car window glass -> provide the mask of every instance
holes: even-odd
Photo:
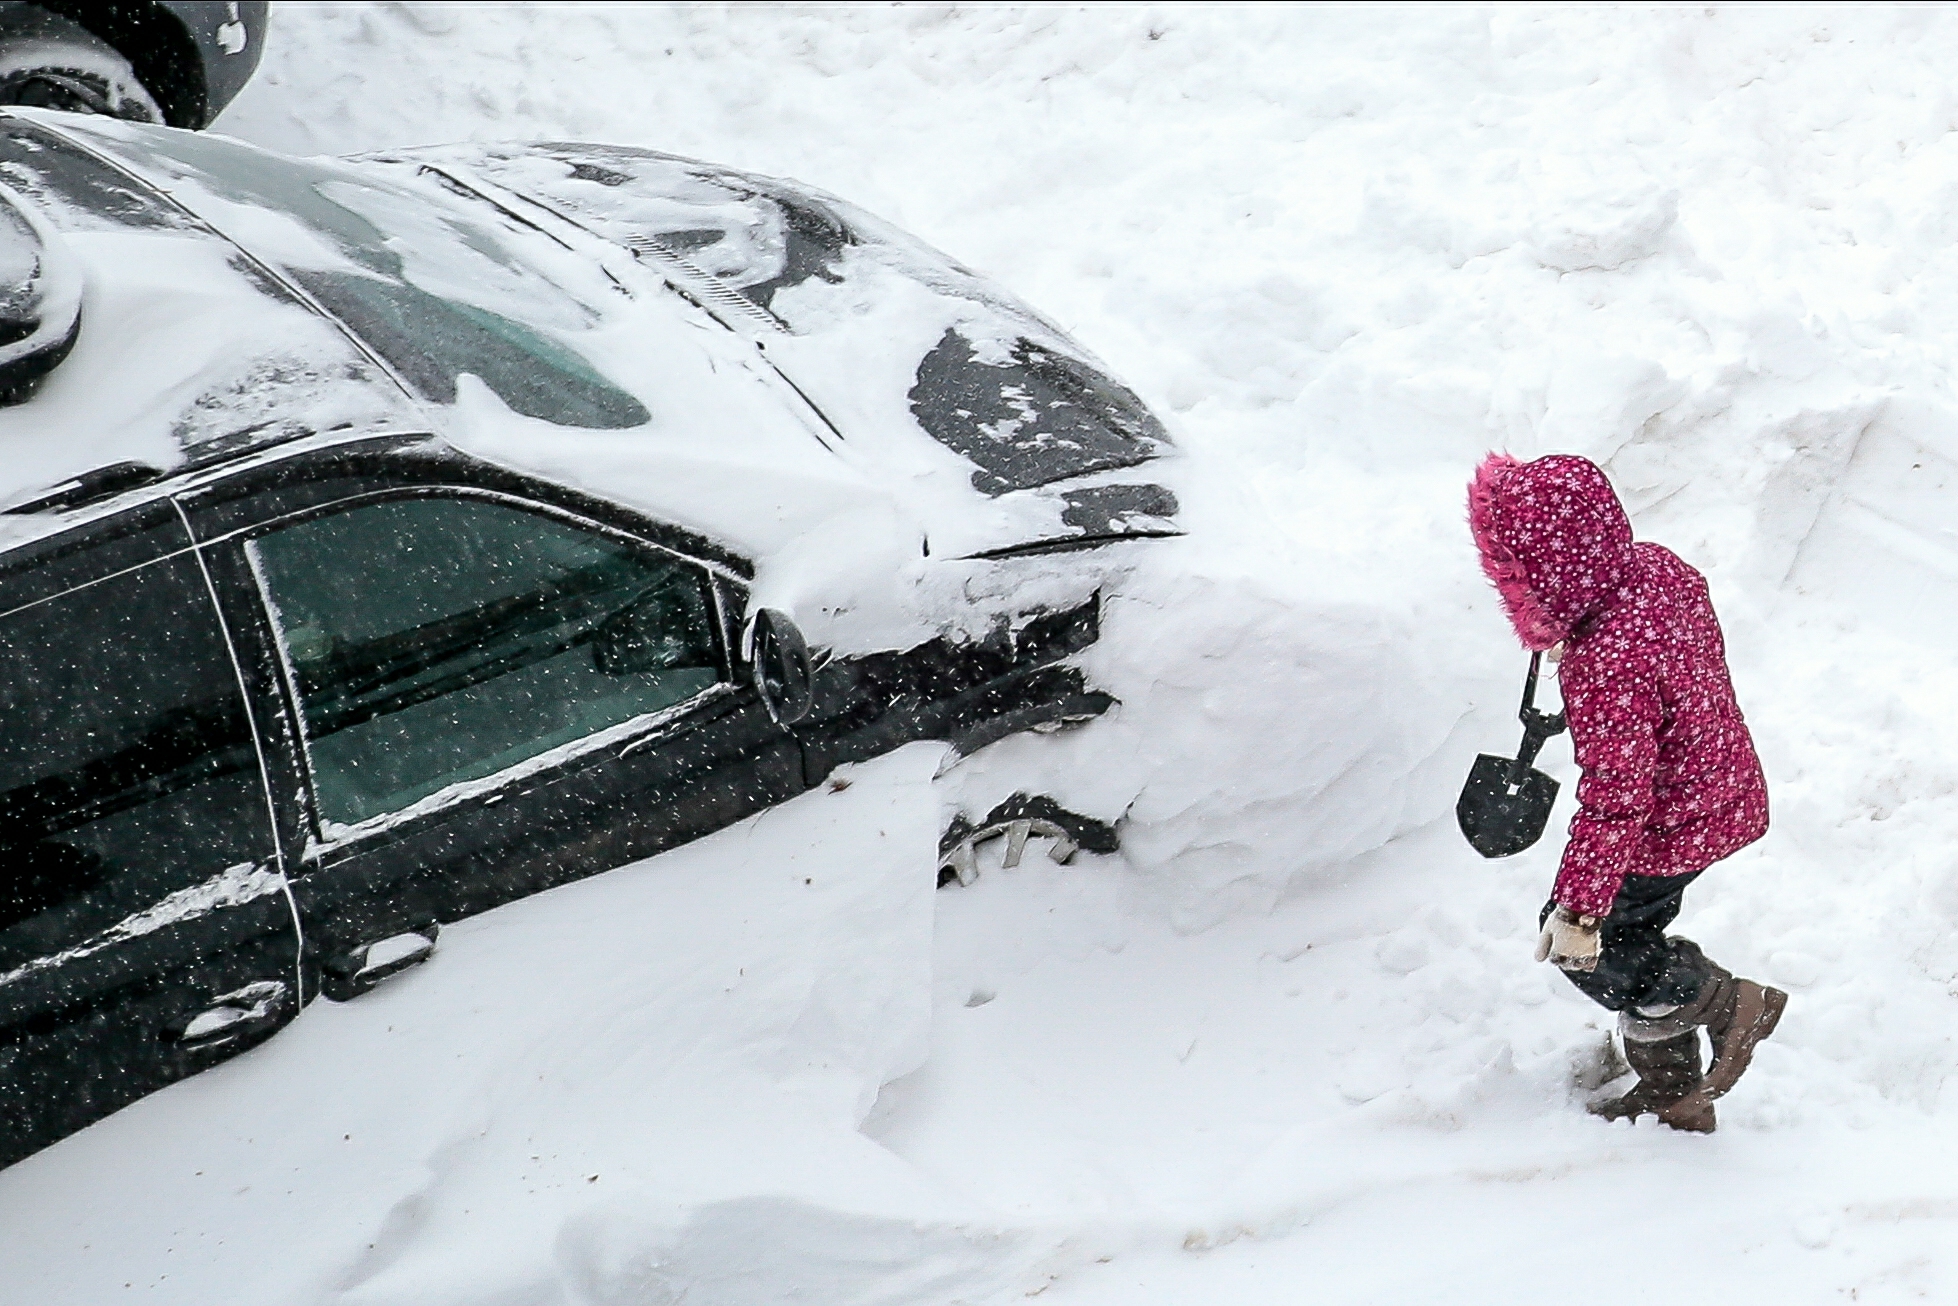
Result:
[[[687,701],[719,680],[721,665],[704,570],[681,561],[499,503],[454,497],[381,501],[278,529],[249,546],[297,684],[321,818],[328,824],[353,824],[404,808],[453,785],[478,780],[615,726]]]
[[[1137,465],[1156,456],[1169,439],[1161,424],[1134,393],[1089,364],[1021,336],[1009,345],[983,337],[978,342],[952,327],[920,362],[915,383],[908,394],[912,413],[926,433],[978,465],[970,480],[979,491],[994,496],[1100,471]]]
[[[84,121],[70,128],[148,176],[162,173],[174,196],[230,239],[288,276],[385,359],[424,399],[454,403],[460,374],[475,374],[515,412],[562,425],[610,430],[649,422],[649,412],[549,330],[572,335],[596,322],[592,311],[517,255],[515,235],[490,224],[479,206],[451,202],[440,192],[411,189],[333,161],[289,159],[236,142],[197,134],[145,131]]]
[[[235,246],[128,174],[37,123],[0,114],[0,183],[54,230],[48,236],[79,269],[88,289],[77,345],[29,402],[0,406],[0,487],[42,486],[106,463],[129,460],[160,466],[211,459],[327,430],[402,429],[415,412],[393,381],[347,340],[343,331],[246,258]],[[64,431],[66,439],[48,440],[49,430]]]
[[[180,918],[253,893],[276,891],[266,797],[233,663],[195,558],[180,554],[0,617],[0,973],[70,948],[117,926],[131,933],[169,923],[171,902]],[[232,884],[219,895],[198,888],[230,871]]]
[[[83,152],[24,119],[8,117],[0,121],[0,182],[30,200],[61,231],[172,230],[194,226],[194,220],[145,190],[110,165]]]

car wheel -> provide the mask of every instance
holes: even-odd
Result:
[[[161,122],[164,118],[156,101],[138,79],[129,61],[105,42],[71,20],[24,5],[0,24],[0,103],[104,115],[140,122]]]

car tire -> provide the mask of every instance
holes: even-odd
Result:
[[[0,103],[105,115],[133,121],[162,123],[163,112],[124,56],[73,20],[30,6],[22,6],[0,23]]]

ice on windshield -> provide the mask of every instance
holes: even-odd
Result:
[[[515,412],[561,425],[607,429],[643,425],[650,417],[640,402],[605,378],[562,338],[595,325],[598,318],[582,300],[536,270],[512,248],[517,234],[495,227],[480,206],[452,204],[434,184],[409,188],[329,160],[290,160],[219,138],[84,122],[75,129],[140,173],[155,177],[179,200],[234,242],[287,277],[358,336],[421,398],[444,405],[455,401],[458,376],[476,374]]]

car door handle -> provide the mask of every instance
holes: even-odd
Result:
[[[289,986],[279,981],[258,981],[215,999],[212,1004],[169,1030],[166,1036],[179,1048],[188,1052],[213,1052],[252,1041],[280,1025],[289,1013]]]
[[[371,943],[360,945],[326,960],[322,965],[322,992],[334,1001],[346,1001],[370,990],[386,979],[428,960],[435,948],[440,925],[431,921],[415,930],[403,932]]]

